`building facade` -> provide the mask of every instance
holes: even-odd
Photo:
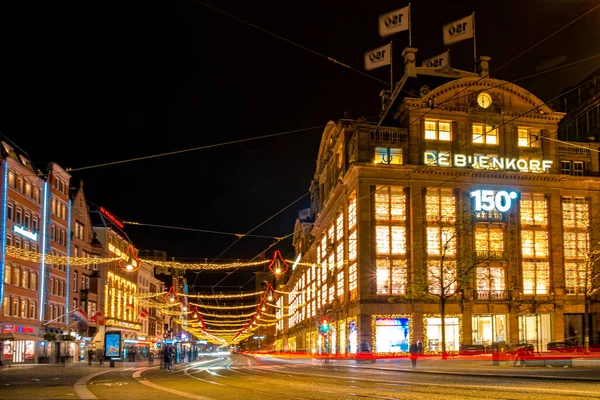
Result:
[[[323,133],[314,178],[310,186],[312,228],[308,229],[306,221],[297,221],[294,244],[302,259],[287,283],[287,318],[278,327],[278,336],[286,350],[343,354],[371,348],[375,354],[403,354],[412,341],[422,339],[425,353],[456,352],[466,345],[490,346],[494,343],[528,343],[543,351],[549,343],[571,337],[581,341],[586,314],[592,343],[598,343],[597,300],[583,294],[590,281],[591,262],[599,236],[596,220],[600,214],[600,186],[597,143],[577,143],[577,152],[570,143],[555,140],[562,113],[553,111],[539,98],[514,84],[489,77],[489,57],[480,57],[477,74],[445,67],[440,69],[416,67],[416,49],[408,48],[404,51],[405,71],[394,92],[386,94],[378,124],[348,119],[329,123]],[[560,167],[566,162],[582,164],[582,173],[575,174]],[[327,335],[319,335],[319,321],[326,316],[331,323]]]

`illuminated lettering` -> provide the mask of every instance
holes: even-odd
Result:
[[[466,160],[466,156],[461,154],[457,154],[455,155],[454,156],[454,165],[458,167],[466,167],[467,163]]]
[[[470,193],[470,197],[474,199],[474,211],[485,211],[489,212],[495,210],[502,212],[508,211],[512,206],[512,200],[517,199],[518,197],[518,193],[513,191],[509,192],[505,191],[499,191],[495,193],[491,190],[475,190]]]
[[[113,215],[109,212],[103,207],[100,207],[99,211],[104,215],[111,221],[120,228],[122,229],[124,228],[124,224],[120,221]]]
[[[17,233],[34,241],[37,241],[37,238],[38,234],[27,229],[23,227],[14,225],[16,226],[13,226],[13,231]]]

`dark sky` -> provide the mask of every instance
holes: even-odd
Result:
[[[45,170],[45,162],[53,161],[68,169],[323,125],[350,110],[356,115],[376,116],[380,102],[378,94],[386,86],[191,0],[145,1],[130,0],[107,2],[4,2],[0,7],[0,33],[2,37],[0,92],[1,105],[0,132],[26,151],[38,167]],[[104,207],[126,221],[237,233],[246,233],[308,191],[323,128],[293,134],[123,164],[73,172],[73,183],[83,179],[88,200]],[[494,69],[598,4],[598,0],[509,0],[501,2],[467,0],[459,2],[412,1],[412,39],[421,60],[443,52],[442,24],[476,12],[477,54],[491,56],[492,77],[511,80],[600,54],[600,9],[593,12],[495,73]],[[333,57],[363,71],[363,52],[394,40],[395,77],[400,77],[402,68],[401,51],[408,43],[407,31],[382,40],[378,35],[377,16],[408,4],[396,1],[306,1],[302,2],[221,0],[209,4],[324,55]],[[237,237],[157,228],[129,226],[125,229],[137,248],[162,250],[179,259],[214,259],[235,241]],[[518,83],[546,101],[600,66],[600,58]],[[260,235],[281,236],[291,233],[298,209],[309,206],[306,198],[253,232]],[[244,238],[220,256],[219,260],[253,258],[272,243],[272,239]],[[451,63],[456,68],[472,70],[472,40],[451,46]],[[228,279],[222,285],[245,283],[249,273]],[[376,78],[389,81],[388,68],[369,72]],[[292,248],[289,240],[275,247],[291,257]]]

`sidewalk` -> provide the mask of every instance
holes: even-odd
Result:
[[[403,372],[411,372],[459,375],[484,376],[493,376],[511,378],[552,379],[592,381],[600,382],[600,358],[596,356],[573,358],[571,367],[530,366],[522,366],[513,367],[513,359],[493,361],[491,355],[486,356],[458,356],[444,360],[439,356],[433,356],[421,357],[417,362],[416,368],[412,368],[410,360],[406,358],[400,358],[378,359],[375,363],[367,362],[358,363],[354,360],[331,360],[332,365],[339,364],[371,369],[392,370]]]

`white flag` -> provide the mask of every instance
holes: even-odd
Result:
[[[422,61],[422,67],[435,68],[441,68],[446,66],[449,65],[449,51],[446,51],[446,52],[431,58]]]
[[[365,70],[371,70],[383,66],[391,64],[391,44],[388,44],[379,48],[368,51],[365,55]]]
[[[379,15],[379,33],[381,37],[385,37],[393,34],[399,32],[404,31],[409,29],[409,6],[389,12],[385,14]]]
[[[452,44],[466,39],[473,38],[474,34],[474,15],[471,15],[443,26],[443,39],[444,45]]]

